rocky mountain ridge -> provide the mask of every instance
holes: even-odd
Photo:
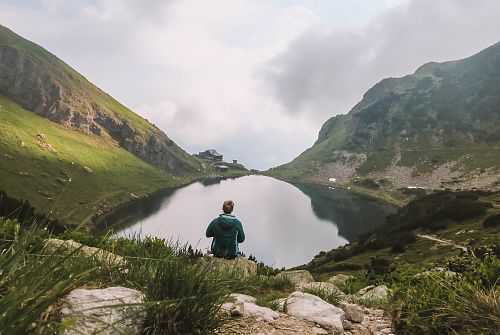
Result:
[[[363,99],[351,109],[349,113],[332,117],[322,126],[315,144],[290,163],[273,169],[270,173],[285,179],[313,179],[327,181],[332,178],[339,184],[351,184],[362,178],[369,178],[379,182],[379,186],[396,187],[417,186],[427,188],[465,188],[498,189],[500,176],[500,108],[500,42],[472,56],[462,60],[439,63],[433,62],[423,65],[412,74],[401,78],[385,78],[364,94]]]
[[[170,171],[189,171],[198,169],[198,162],[173,142],[165,133],[118,102],[98,88],[61,60],[41,47],[17,35],[5,27],[0,25],[0,93],[15,101],[24,108],[61,125],[81,132],[94,134],[104,138],[110,137],[126,150],[156,167]]]

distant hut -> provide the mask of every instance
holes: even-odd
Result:
[[[235,159],[233,159],[233,164],[237,164],[239,162]]]
[[[229,167],[225,165],[217,165],[214,167],[216,167],[218,172],[227,172],[229,169]]]
[[[222,162],[223,160],[223,155],[218,153],[215,149],[210,149],[199,153],[197,156],[201,159],[209,161],[218,162]]]

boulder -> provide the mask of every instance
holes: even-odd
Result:
[[[264,319],[266,321],[272,321],[279,317],[279,313],[268,308],[259,306],[255,304],[256,299],[250,296],[242,294],[231,294],[230,298],[233,302],[223,304],[221,308],[225,310],[229,311],[232,316],[250,315],[255,317]]]
[[[121,267],[126,264],[126,260],[122,257],[113,253],[94,247],[86,246],[72,240],[65,240],[55,239],[51,238],[46,240],[45,247],[45,252],[57,252],[62,251],[71,252],[75,252],[75,255],[81,255],[85,257],[95,257],[95,259],[105,262],[110,266],[114,267],[115,266]]]
[[[215,270],[222,272],[233,272],[241,274],[244,277],[257,276],[257,263],[248,259],[244,257],[238,257],[234,259],[230,260],[214,257],[210,255],[206,255],[200,259],[202,262],[210,264],[213,268]]]
[[[362,301],[370,302],[383,301],[387,299],[389,291],[388,287],[385,285],[381,285],[374,287],[372,285],[360,290],[358,293],[358,298]]]
[[[337,286],[345,284],[348,280],[353,279],[354,277],[350,275],[338,274],[333,276],[329,279],[328,278],[328,283],[330,283]]]
[[[145,317],[145,307],[141,305],[135,305],[143,302],[144,296],[141,292],[131,289],[123,287],[111,287],[103,289],[75,289],[62,299],[61,312],[62,321],[74,321],[70,328],[65,330],[64,335],[91,334],[98,333],[104,335],[133,334],[140,334],[142,325]],[[121,304],[125,306],[118,306]]]
[[[276,277],[279,278],[284,278],[289,280],[292,284],[296,285],[300,283],[303,283],[314,282],[314,279],[308,270],[290,270],[288,271],[284,271],[279,273]]]
[[[343,332],[343,327],[342,323],[344,319],[344,312],[343,310],[328,303],[316,296],[311,294],[296,291],[289,295],[285,304],[285,311],[287,314],[297,318],[307,320],[316,323],[324,328],[332,330],[336,333]]]
[[[326,295],[328,295],[337,294],[340,298],[344,298],[346,295],[339,289],[333,284],[326,282],[302,282],[295,285],[295,289],[296,291],[307,292],[313,294],[315,294],[310,291],[320,291]]]
[[[348,303],[346,302],[342,302],[339,307],[345,312],[345,318],[350,321],[357,322],[355,323],[360,323],[363,321],[364,317],[364,313],[361,307],[355,304]]]

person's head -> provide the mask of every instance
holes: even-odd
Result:
[[[222,209],[225,214],[231,214],[234,208],[234,202],[231,200],[228,200],[224,201]]]

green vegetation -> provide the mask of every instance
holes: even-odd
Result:
[[[189,247],[169,244],[159,238],[145,238],[141,240],[131,240],[122,238],[95,237],[83,232],[68,232],[58,236],[36,226],[26,227],[13,220],[0,218],[0,269],[2,275],[0,279],[0,307],[3,312],[0,316],[0,328],[3,334],[30,333],[34,334],[61,333],[71,324],[59,323],[57,319],[58,307],[57,300],[73,289],[82,286],[98,288],[115,285],[120,285],[139,290],[145,294],[146,319],[144,325],[144,334],[210,334],[225,322],[226,317],[219,312],[220,305],[226,300],[231,292],[267,292],[290,285],[282,281],[276,282],[258,276],[244,279],[237,273],[221,273],[213,270],[209,263],[198,262],[196,255]],[[113,266],[92,256],[84,256],[76,250],[71,252],[59,248],[49,253],[44,248],[44,241],[50,237],[68,238],[121,255],[127,260],[125,265]]]
[[[359,178],[371,177],[384,178],[387,166],[410,167],[413,177],[435,171],[441,166],[454,161],[462,176],[476,175],[487,171],[498,176],[500,163],[500,127],[500,122],[496,106],[500,100],[499,90],[500,86],[500,43],[493,46],[469,58],[451,62],[426,64],[410,76],[384,79],[366,92],[363,99],[348,113],[330,118],[322,127],[315,144],[289,163],[269,170],[267,174],[284,180],[325,183],[331,177],[339,178],[348,168]],[[435,188],[452,187],[460,182],[459,178],[452,179],[444,176],[446,181],[443,185],[436,183]],[[377,193],[391,194],[395,189],[388,182]],[[372,193],[374,185],[368,184],[357,190]],[[346,186],[353,186],[354,177]],[[498,186],[493,178],[491,186]],[[411,185],[411,180],[406,180],[407,185]]]
[[[483,221],[494,221],[500,211],[496,205],[500,199],[500,193],[471,192],[467,191],[460,192],[440,191],[411,202],[386,219],[386,223],[372,231],[361,236],[351,244],[326,252],[319,253],[310,263],[301,267],[315,273],[346,272],[359,273],[360,270],[368,268],[372,257],[381,257],[393,260],[397,264],[412,264],[426,267],[437,262],[444,262],[446,256],[451,256],[456,254],[455,244],[465,248],[470,247],[477,247],[494,243],[500,238],[500,230],[497,225],[483,226]],[[420,235],[437,234],[436,239],[452,242],[441,244]]]
[[[1,188],[15,198],[27,200],[40,211],[71,222],[80,222],[101,211],[107,211],[120,204],[134,199],[133,195],[141,197],[159,189],[177,186],[188,183],[194,176],[178,176],[150,165],[123,149],[111,140],[92,135],[84,134],[65,128],[35,114],[25,110],[8,98],[0,95],[0,156],[0,172]],[[84,165],[93,171],[89,174],[84,170]]]

